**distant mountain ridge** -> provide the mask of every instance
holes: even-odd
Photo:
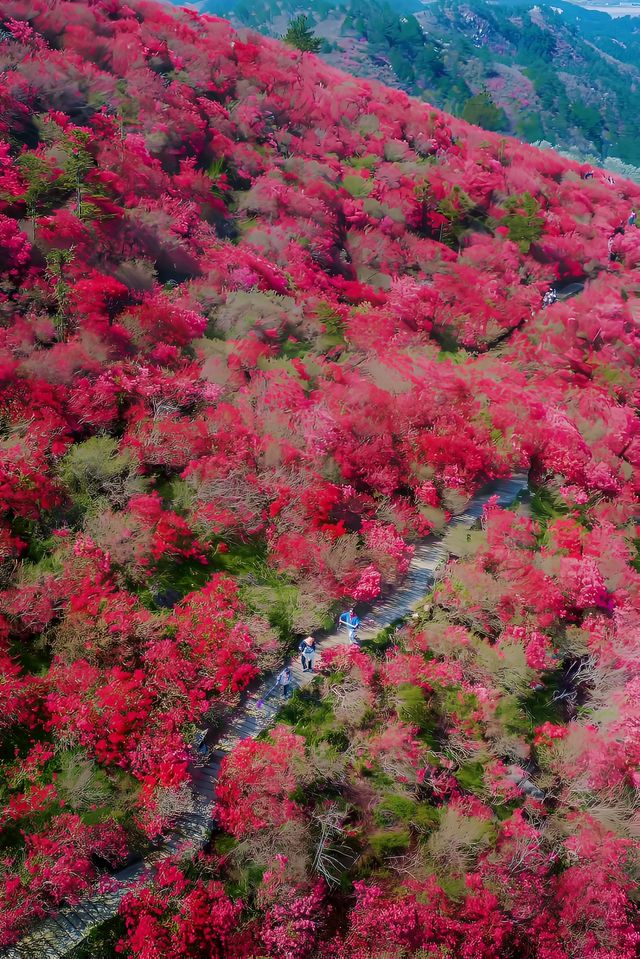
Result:
[[[516,135],[530,142],[548,141],[561,149],[589,154],[602,163],[606,157],[618,157],[627,164],[640,165],[640,141],[635,120],[640,113],[640,18],[616,18],[560,0],[549,5],[526,2],[492,3],[485,0],[438,0],[432,3],[408,0],[303,0],[206,0],[203,9],[272,36],[283,35],[291,18],[304,13],[317,36],[324,40],[321,55],[331,64],[405,90],[485,128]]]

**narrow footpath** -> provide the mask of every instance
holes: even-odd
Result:
[[[212,810],[215,800],[215,786],[221,761],[240,741],[256,736],[273,722],[280,704],[275,693],[262,705],[258,705],[273,685],[275,676],[267,677],[247,695],[230,722],[217,737],[208,763],[202,767],[194,766],[191,770],[193,781],[194,811],[177,819],[174,831],[164,846],[143,860],[120,871],[112,879],[109,891],[98,893],[44,920],[14,946],[4,950],[0,955],[6,959],[62,959],[99,925],[116,915],[121,899],[134,886],[151,878],[158,863],[175,853],[188,857],[204,845],[212,830]],[[527,486],[527,475],[519,474],[488,485],[471,500],[464,511],[453,518],[441,536],[430,536],[418,542],[405,581],[373,605],[367,617],[366,627],[359,630],[359,640],[367,639],[395,621],[409,616],[420,603],[448,556],[447,544],[449,533],[461,527],[470,528],[481,516],[485,505],[493,495],[502,507],[510,505]],[[336,630],[318,641],[319,656],[315,661],[321,663],[323,650],[348,642],[346,630]],[[294,688],[305,685],[312,680],[313,674],[303,672],[297,655],[292,665]]]

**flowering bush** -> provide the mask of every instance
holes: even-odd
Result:
[[[269,742],[249,740],[240,743],[235,751],[223,761],[216,790],[217,801],[216,818],[232,835],[239,837],[270,826],[276,826],[296,816],[300,807],[288,797],[304,779],[306,774],[303,739],[278,726],[270,733]]]
[[[170,862],[162,865],[158,871],[154,889],[146,889],[139,893],[131,893],[124,899],[121,910],[127,931],[126,937],[120,944],[117,951],[143,959],[174,956],[183,959],[204,954],[211,959],[224,959],[231,956],[239,958],[247,953],[234,949],[239,939],[236,932],[243,904],[228,897],[222,884],[215,880],[191,884],[179,867]]]
[[[362,571],[353,590],[353,598],[358,601],[370,601],[376,598],[380,594],[381,584],[381,574],[372,564]]]

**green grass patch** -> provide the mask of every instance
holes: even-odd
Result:
[[[375,832],[369,836],[369,842],[372,850],[375,856],[378,860],[383,862],[388,857],[400,855],[408,850],[411,842],[411,838],[409,830],[405,828],[399,828],[395,829],[383,830]]]
[[[235,849],[239,842],[232,836],[222,832],[213,839],[212,844],[215,853],[221,856],[227,856]]]
[[[278,721],[292,726],[296,733],[303,735],[309,745],[325,741],[339,749],[345,749],[349,743],[345,729],[336,719],[333,713],[332,705],[329,700],[321,698],[318,689],[312,685],[304,689],[295,690],[291,698],[278,713]]]
[[[561,703],[553,700],[553,695],[559,688],[563,673],[561,669],[546,675],[544,688],[540,690],[532,690],[525,696],[520,698],[520,705],[527,718],[527,733],[532,736],[535,728],[546,722],[557,724],[564,723]]]
[[[437,724],[438,720],[437,715],[433,712],[422,688],[411,684],[401,684],[397,690],[397,712],[400,720],[418,728],[418,737],[427,745],[434,749],[438,747]]]
[[[371,656],[378,658],[382,658],[387,651],[394,645],[397,630],[406,623],[406,618],[402,617],[394,619],[392,623],[378,631],[375,636],[370,639],[364,639],[361,643],[361,648]]]
[[[408,797],[400,795],[386,795],[376,807],[374,811],[374,819],[378,825],[387,827],[396,825],[402,823],[409,823],[415,817],[418,807],[418,803]]]
[[[262,882],[264,874],[266,870],[262,867],[253,864],[237,870],[236,874],[225,883],[225,887],[228,894],[232,899],[241,899],[245,902],[250,902],[252,901]]]
[[[379,157],[373,154],[368,154],[361,156],[355,155],[346,159],[344,162],[355,169],[364,169],[373,170],[379,162]]]
[[[124,920],[119,914],[102,923],[88,934],[80,944],[67,953],[67,959],[112,959],[117,955],[116,950],[117,943],[126,933]]]
[[[546,525],[551,521],[559,518],[565,515],[570,509],[560,496],[554,493],[546,487],[541,487],[533,491],[530,500],[530,509],[533,517],[546,529]]]
[[[373,179],[367,180],[360,176],[348,174],[343,178],[342,183],[343,188],[354,198],[362,198],[368,196],[374,185]]]
[[[464,764],[460,768],[454,775],[461,787],[466,791],[480,796],[484,794],[485,790],[484,775],[484,765],[478,762]]]

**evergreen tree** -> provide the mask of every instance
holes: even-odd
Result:
[[[495,105],[488,91],[484,90],[467,100],[462,111],[462,119],[488,130],[499,131],[508,128],[508,120],[503,110]]]
[[[322,45],[322,40],[314,35],[307,25],[307,17],[304,15],[300,15],[290,22],[287,32],[283,37],[284,42],[304,52],[318,53]]]

